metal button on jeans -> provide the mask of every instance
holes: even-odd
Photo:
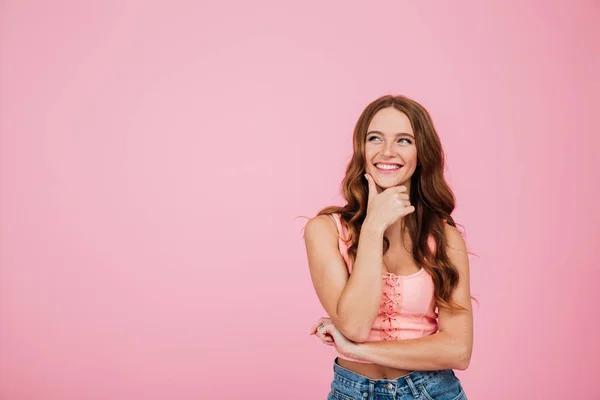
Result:
[[[387,389],[392,389],[393,387],[394,386],[390,383],[387,384]]]
[[[368,397],[368,392],[363,392],[363,397]]]

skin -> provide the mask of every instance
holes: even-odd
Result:
[[[416,370],[433,370],[450,368],[463,370],[468,367],[472,350],[473,330],[469,278],[469,266],[465,243],[460,233],[456,228],[446,225],[449,260],[457,267],[460,277],[459,283],[452,296],[453,300],[468,310],[451,312],[439,309],[438,318],[438,333],[417,339],[373,342],[350,340],[336,327],[331,318],[321,318],[311,328],[310,333],[319,337],[324,344],[334,346],[341,354],[373,363],[364,364],[338,358],[338,363],[343,367],[373,379],[394,379]],[[373,118],[368,128],[365,145],[365,161],[366,177],[369,187],[369,207],[362,231],[379,239],[385,235],[390,241],[390,247],[383,259],[383,274],[390,272],[400,275],[409,275],[419,270],[412,256],[410,239],[403,228],[403,217],[415,209],[410,205],[410,179],[419,163],[412,126],[407,116],[394,108],[387,108],[379,111]],[[393,173],[381,173],[375,165],[380,162],[402,164],[401,168]],[[334,229],[327,228],[333,240],[321,240],[319,246],[335,246],[338,232]],[[334,296],[335,290],[329,291],[325,288],[320,291],[321,296]],[[394,196],[396,215],[391,219],[391,197]],[[331,223],[322,219],[320,224]],[[316,287],[324,287],[318,281]]]
[[[390,107],[381,110],[375,114],[367,129],[365,148],[365,167],[369,184],[375,183],[378,193],[382,193],[385,189],[399,186],[406,188],[405,193],[410,193],[411,183],[411,178],[417,166],[418,161],[413,129],[409,119],[404,113]],[[387,228],[385,235],[392,242],[398,243],[403,235],[403,219],[399,219],[392,225]],[[390,163],[403,165],[396,173],[381,173],[375,165],[377,163]],[[407,196],[402,199],[408,199],[408,194]]]

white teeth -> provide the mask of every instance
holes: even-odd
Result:
[[[376,164],[376,167],[382,169],[391,170],[398,169],[401,168],[397,165],[390,165],[380,164]]]

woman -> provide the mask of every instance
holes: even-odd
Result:
[[[440,141],[428,112],[418,103],[406,97],[387,95],[374,101],[365,108],[356,125],[353,138],[354,154],[347,168],[342,191],[347,203],[344,207],[326,207],[306,224],[304,235],[311,278],[317,295],[329,318],[320,318],[310,330],[325,343],[335,347],[337,354],[333,364],[334,377],[328,399],[399,400],[421,398],[437,400],[466,400],[466,395],[453,369],[465,370],[469,365],[472,349],[473,329],[467,248],[451,214],[455,206],[454,195],[443,177],[444,157]]]

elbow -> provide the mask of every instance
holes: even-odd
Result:
[[[472,343],[455,335],[451,335],[449,332],[440,333],[446,336],[448,340],[446,349],[447,349],[446,367],[450,369],[461,370],[465,370],[469,367],[472,353]]]
[[[342,316],[338,308],[337,319],[335,325],[343,336],[349,340],[356,343],[363,343],[367,341],[369,337],[372,326],[372,323],[368,324],[363,321],[360,322],[355,319],[357,318],[349,318]]]
[[[457,362],[453,369],[459,370],[463,371],[468,369],[470,362],[469,360],[461,360]]]
[[[465,370],[469,368],[471,357],[471,350],[469,349],[463,349],[458,355],[455,359],[455,363],[454,364],[453,369],[461,370]]]
[[[364,333],[359,332],[359,333],[354,334],[352,338],[348,338],[352,341],[356,343],[363,343],[368,341],[369,336],[369,332],[368,331]]]
[[[343,329],[339,329],[342,334],[349,340],[356,343],[363,343],[367,341],[369,337],[370,329],[359,329],[355,328],[343,327]]]

